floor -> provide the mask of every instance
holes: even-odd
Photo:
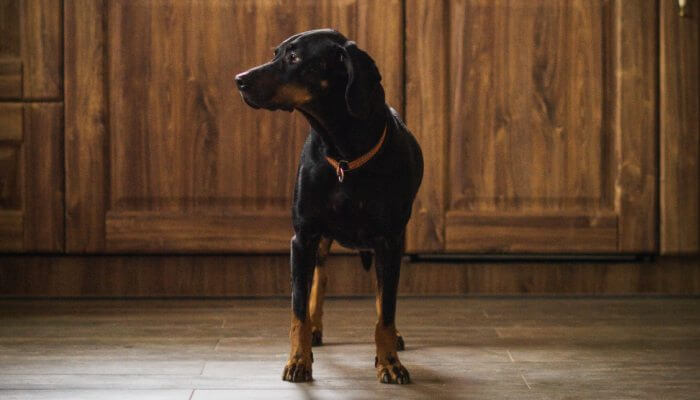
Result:
[[[252,300],[66,301],[0,301],[0,399],[183,399],[369,399],[373,398],[510,399],[700,399],[700,300],[691,298],[403,298],[399,300],[398,324],[408,348],[399,355],[410,372],[414,383],[405,386],[383,385],[375,381],[373,345],[374,299],[332,299],[327,302],[323,347],[314,348],[314,381],[305,385],[283,382],[280,378],[288,347],[289,300],[279,299]]]

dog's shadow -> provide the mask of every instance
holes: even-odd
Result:
[[[388,394],[387,389],[393,395],[399,395],[398,391],[405,391],[410,392],[409,398],[430,398],[437,397],[448,400],[457,399],[451,394],[442,392],[436,393],[442,385],[447,387],[453,379],[445,376],[437,369],[425,365],[417,366],[406,365],[411,375],[411,383],[404,385],[393,384],[389,385],[379,383],[374,376],[374,369],[369,361],[366,366],[360,366],[356,363],[343,362],[342,356],[335,354],[317,354],[319,358],[323,357],[324,367],[332,369],[334,376],[345,377],[372,376],[372,385],[365,385],[364,378],[362,383],[358,383],[355,387],[363,392],[374,392],[378,395]],[[324,397],[314,391],[323,389],[322,384],[313,381],[298,386],[303,399],[318,399]],[[319,348],[341,346],[365,346],[370,343],[359,341],[347,341],[345,342],[326,342]],[[401,352],[401,354],[408,353],[410,349]]]

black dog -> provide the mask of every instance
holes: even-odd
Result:
[[[364,267],[369,270],[373,252],[376,257],[377,303],[378,320],[375,331],[376,353],[375,366],[379,380],[384,383],[409,383],[409,372],[399,362],[396,348],[404,346],[395,326],[396,299],[405,228],[411,214],[412,203],[422,180],[423,162],[419,145],[394,110],[386,104],[380,75],[372,58],[341,34],[328,28],[301,33],[288,38],[276,48],[272,61],[237,75],[235,80],[245,102],[252,107],[273,110],[300,111],[310,123],[311,129],[302,151],[294,193],[293,210],[294,235],[291,242],[292,323],[290,332],[291,352],[283,373],[283,380],[296,382],[311,380],[312,344],[320,345],[322,332],[321,313],[326,278],[322,267],[332,241],[336,240],[345,247],[359,249]]]

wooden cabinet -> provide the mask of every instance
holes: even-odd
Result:
[[[98,2],[87,0],[65,2],[66,62],[66,115],[67,249],[71,252],[277,252],[288,251],[292,231],[290,206],[298,155],[308,130],[307,122],[294,113],[255,111],[243,104],[233,82],[234,74],[269,60],[274,46],[295,32],[329,26],[344,32],[374,55],[385,74],[384,82],[390,103],[402,107],[402,3],[398,1],[322,1],[310,0],[286,1],[171,0]]]
[[[61,3],[54,0],[0,0],[0,251],[21,252],[54,252],[63,250],[64,237],[63,212],[63,141],[62,70]]]
[[[85,253],[287,252],[291,233],[290,205],[297,158],[309,127],[297,114],[251,110],[243,104],[232,81],[235,74],[270,59],[273,46],[296,31],[332,26],[348,35],[377,59],[390,104],[401,111],[422,145],[426,172],[406,235],[409,253],[695,253],[699,244],[698,79],[698,17],[691,4],[689,19],[677,17],[676,1],[488,0],[235,0],[0,0],[0,250]]]
[[[426,174],[408,236],[409,250],[430,252],[647,253],[657,251],[657,116],[658,58],[657,4],[646,1],[598,1],[542,0],[522,1],[465,0],[435,1],[411,0],[407,1],[407,29],[406,52],[408,125],[417,133],[426,155]]]

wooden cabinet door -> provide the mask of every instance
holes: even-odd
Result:
[[[680,17],[678,2],[671,0],[661,0],[659,4],[659,21],[660,47],[659,56],[660,80],[659,84],[660,152],[660,252],[665,255],[700,254],[700,68],[700,18],[700,3],[696,2],[686,5],[686,17]]]
[[[334,27],[356,41],[375,58],[383,75],[389,101],[396,106],[402,105],[402,5],[400,1],[266,0],[110,0],[102,2],[82,0],[65,2],[66,83],[67,249],[71,252],[201,252],[231,251],[262,252],[288,251],[291,234],[291,199],[298,156],[308,131],[307,122],[295,114],[254,110],[244,105],[234,86],[234,75],[270,59],[275,45],[295,32],[322,27]]]
[[[419,138],[426,158],[426,173],[408,234],[408,251],[566,253],[654,252],[657,248],[657,42],[657,5],[654,1],[500,0],[460,0],[438,1],[408,0],[406,20],[407,122]]]
[[[62,64],[61,5],[57,0],[0,0],[0,251],[19,252],[31,251],[40,252],[55,252],[63,250],[64,239],[63,208],[63,116],[61,68]]]

